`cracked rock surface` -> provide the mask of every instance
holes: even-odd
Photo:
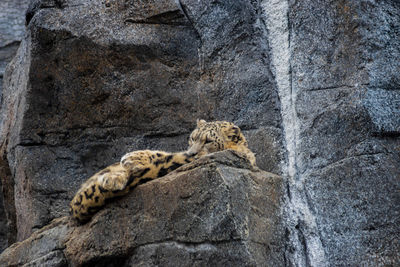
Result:
[[[22,242],[16,243],[0,255],[1,266],[87,266],[232,266],[261,266],[267,261],[276,267],[284,261],[283,250],[284,233],[280,216],[280,208],[283,194],[281,177],[260,170],[252,171],[248,162],[232,152],[226,151],[211,154],[164,177],[139,186],[128,195],[112,202],[94,216],[90,222],[84,225],[76,225],[68,216],[57,219]]]
[[[11,193],[4,197],[10,214],[9,223],[17,241],[23,240],[55,218],[68,214],[68,204],[82,182],[100,169],[117,161],[127,152],[143,149],[177,151],[186,149],[188,135],[194,127],[196,119],[233,121],[244,130],[252,149],[260,155],[258,164],[262,169],[278,173],[282,155],[279,104],[269,67],[268,55],[261,43],[254,43],[254,38],[261,39],[261,33],[255,24],[255,7],[243,0],[248,9],[244,13],[241,3],[230,1],[215,9],[211,2],[203,6],[193,2],[159,1],[87,1],[83,0],[59,1],[31,1],[26,17],[27,33],[6,71],[0,125],[0,164],[11,176],[3,176]],[[224,16],[210,28],[200,17],[204,12],[215,18],[219,16],[220,9]],[[224,38],[213,38],[231,21]],[[228,46],[226,36],[233,36]],[[265,148],[271,153],[262,153]],[[242,49],[250,45],[253,49]]]
[[[19,45],[24,35],[25,29],[24,15],[29,3],[29,0],[21,0],[17,1],[11,0],[2,0],[0,3],[0,109],[2,101],[3,79],[6,67],[15,55]],[[3,195],[2,182],[5,182],[5,191],[10,190],[6,189],[9,183],[0,179],[0,252],[10,244],[15,242],[15,225],[8,224],[8,218],[15,217],[15,211],[11,211],[3,207],[9,204],[7,200],[3,201]],[[0,164],[0,177],[5,177],[5,174],[2,170],[1,162]],[[7,198],[9,194],[5,193],[4,194]]]
[[[227,0],[223,1],[169,0],[31,0],[25,17],[21,11],[7,11],[14,1],[3,0],[6,23],[0,23],[0,30],[8,33],[0,36],[0,62],[5,54],[8,61],[17,48],[17,53],[5,70],[0,113],[0,176],[3,189],[4,217],[0,209],[0,234],[0,243],[37,239],[51,220],[68,215],[68,203],[83,181],[97,171],[117,161],[127,152],[142,149],[177,151],[186,149],[188,135],[194,127],[196,119],[232,121],[243,130],[262,170],[279,174],[284,184],[281,200],[265,199],[266,203],[277,201],[281,213],[275,226],[285,229],[280,241],[266,241],[267,236],[276,234],[269,227],[269,208],[243,210],[231,204],[236,200],[217,198],[226,195],[245,198],[232,189],[244,187],[249,198],[256,182],[235,157],[228,157],[233,163],[222,160],[173,174],[179,176],[188,173],[213,177],[221,183],[215,189],[213,197],[192,195],[216,209],[215,214],[186,198],[191,218],[184,215],[180,206],[175,209],[151,210],[143,217],[129,217],[129,230],[111,227],[127,214],[159,205],[162,199],[184,205],[185,196],[177,200],[168,194],[161,197],[147,190],[148,186],[162,194],[161,181],[140,188],[141,195],[131,194],[128,198],[135,202],[121,206],[115,202],[89,225],[76,228],[62,220],[50,226],[54,239],[79,233],[87,237],[55,242],[42,253],[31,254],[15,248],[7,251],[7,258],[13,253],[21,253],[24,262],[36,266],[48,261],[51,266],[62,266],[69,262],[101,265],[99,259],[107,263],[134,265],[144,263],[164,265],[167,259],[179,259],[183,266],[201,259],[210,264],[225,258],[240,265],[257,265],[262,257],[267,266],[399,266],[400,184],[400,5],[398,1],[337,0]],[[249,178],[233,186],[221,181],[233,169]],[[105,235],[88,237],[82,229],[97,229],[96,222],[109,232]],[[103,243],[111,236],[121,237],[124,242]],[[193,181],[197,187],[203,188],[202,179]],[[264,184],[260,190],[269,190],[275,186]],[[176,178],[189,190],[194,187]],[[165,216],[165,222],[156,221],[157,216]],[[152,234],[148,227],[159,229],[164,229]],[[88,246],[84,251],[78,251],[78,246]],[[20,36],[24,23],[26,35]],[[124,237],[134,239],[129,245]],[[200,233],[190,232],[189,225]]]

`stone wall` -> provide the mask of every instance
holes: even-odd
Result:
[[[400,25],[400,5],[395,1],[308,1],[248,0],[206,1],[182,0],[142,1],[34,0],[26,16],[27,33],[5,74],[0,126],[0,167],[6,175],[2,174],[10,235],[21,242],[56,217],[67,215],[67,204],[81,183],[97,170],[116,161],[127,151],[145,149],[185,150],[188,135],[197,119],[233,121],[243,129],[252,150],[256,151],[259,168],[282,175],[285,191],[279,204],[282,214],[280,221],[285,229],[284,246],[278,246],[284,255],[283,266],[398,265],[400,261],[398,254],[400,199],[400,82],[397,74],[400,70],[400,41],[398,29]],[[168,252],[162,245],[149,250]]]

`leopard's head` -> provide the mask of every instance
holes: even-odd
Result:
[[[239,146],[243,146],[247,147],[247,142],[241,131],[239,127],[230,122],[225,121],[221,121],[207,122],[204,120],[198,120],[196,129],[191,133],[189,140],[189,145],[188,154],[198,157],[214,152],[221,151],[227,149],[234,149]]]

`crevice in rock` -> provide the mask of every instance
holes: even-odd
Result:
[[[20,43],[20,41],[15,41],[15,40],[11,42],[10,42],[3,46],[0,46],[0,50],[1,50],[14,47],[18,47]]]
[[[304,249],[305,254],[304,252],[305,264],[307,266],[313,266],[311,263],[310,259],[307,252],[308,252],[308,248],[306,239],[304,231],[304,222],[300,221],[299,221],[295,227],[295,228],[297,231],[298,239],[301,243]]]
[[[90,261],[80,266],[85,267],[90,267],[94,266],[99,267],[114,267],[127,266],[127,261],[128,261],[124,255],[120,255],[122,256],[111,256],[96,258],[91,259]]]
[[[326,165],[323,165],[319,166],[318,172],[323,172],[327,169],[334,168],[339,166],[349,160],[352,160],[370,156],[386,155],[389,153],[385,152],[379,152],[375,153],[365,153],[352,156],[343,158],[336,161],[330,163]]]
[[[195,24],[194,22],[188,13],[187,7],[180,1],[182,0],[176,0],[176,2],[178,6],[179,7],[186,18],[187,19],[194,30],[200,42],[200,50],[203,46],[203,42],[200,34],[198,30],[195,26]]]
[[[322,87],[310,88],[303,91],[310,92],[318,91],[333,90],[346,89],[355,88],[359,88],[359,86],[365,86],[369,84],[350,85],[342,84],[338,84],[340,85],[336,85],[328,87]]]
[[[3,198],[2,189],[1,178],[0,180],[0,254],[7,246],[7,232],[8,234],[7,225],[7,219],[6,219],[4,203]]]
[[[16,242],[17,231],[16,218],[16,213],[14,191],[14,183],[9,164],[6,155],[3,151],[0,157],[0,176],[2,187],[2,193],[4,209],[6,217],[7,223],[7,244],[8,246]]]
[[[184,17],[180,11],[181,10],[173,10],[171,11],[170,11],[159,14],[143,19],[125,18],[125,22],[129,23],[142,24],[158,24],[163,25],[182,26],[186,26],[190,25],[190,20],[188,24],[182,21]]]
[[[196,26],[195,23],[189,14],[188,9],[182,2],[181,0],[175,0],[176,3],[186,18],[189,22],[195,33],[195,34],[198,39],[200,43],[198,49],[198,53],[199,71],[200,75],[204,73],[204,67],[205,55],[203,45],[204,47],[204,42],[201,35]]]
[[[30,143],[26,142],[28,143],[20,143],[15,146],[16,147],[20,146],[21,147],[31,147],[40,146],[49,145],[43,142],[37,142],[39,143],[33,142],[28,142]]]
[[[399,126],[399,131],[387,131],[373,132],[372,135],[373,137],[384,138],[386,137],[391,138],[396,138],[400,137],[400,124]]]
[[[44,0],[33,0],[28,7],[28,8],[25,14],[25,25],[27,26],[33,18],[37,12],[41,9],[46,9],[53,8],[62,9],[68,7],[70,7],[66,4],[66,0],[52,0],[48,1]]]

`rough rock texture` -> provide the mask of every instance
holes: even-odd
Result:
[[[305,245],[305,263],[311,265],[360,266],[394,266],[400,264],[400,227],[400,84],[398,74],[400,70],[400,2],[391,1],[296,1],[289,4],[290,39],[293,103],[298,127],[294,141],[296,150],[294,184],[301,184],[303,188],[301,193],[311,217],[306,219],[298,217],[299,239]]]
[[[282,174],[286,189],[283,198],[281,223],[285,225],[285,247],[278,246],[284,253],[283,266],[393,266],[400,265],[399,247],[400,203],[400,67],[400,5],[398,1],[350,0],[333,1],[229,0],[224,1],[160,0],[125,1],[121,0],[33,0],[26,16],[27,33],[5,74],[0,125],[0,168],[8,225],[8,241],[23,240],[55,218],[67,215],[67,204],[82,181],[99,169],[116,161],[127,151],[147,148],[151,149],[180,150],[186,148],[186,140],[196,118],[231,120],[243,128],[261,169]],[[130,264],[148,262],[149,258],[163,266],[166,258],[181,259],[183,263],[194,262],[201,253],[193,256],[191,244],[175,240],[158,243],[148,235],[148,244],[128,251]],[[66,256],[57,249],[42,260],[63,266]],[[108,251],[117,252],[111,258],[118,264],[116,258],[121,252],[115,244],[100,257],[107,257]],[[207,251],[209,244],[203,244],[195,249]],[[121,261],[129,265],[124,255]]]
[[[0,198],[0,240],[0,252],[4,250],[7,246],[8,245],[7,234],[8,229],[7,224],[7,219],[4,208],[3,197],[1,193]],[[0,185],[0,189],[2,189],[1,184]]]
[[[29,0],[2,0],[0,3],[0,95],[1,95],[3,84],[3,77],[5,70],[6,66],[11,60],[14,56],[16,52],[20,42],[24,35],[25,29],[25,12],[28,6]]]
[[[3,83],[3,78],[6,66],[12,59],[14,57],[25,31],[25,25],[24,14],[28,6],[29,0],[22,0],[18,1],[12,0],[2,0],[0,3],[0,107],[1,105]],[[0,178],[0,253],[7,245],[7,227],[7,221],[3,203],[2,183]]]
[[[188,133],[193,129],[196,118],[211,120],[218,118],[233,121],[246,130],[250,145],[260,154],[259,167],[278,173],[281,156],[278,100],[269,66],[267,52],[259,59],[265,48],[254,40],[262,37],[255,24],[255,11],[250,3],[233,1],[223,4],[214,11],[214,4],[183,3],[179,5],[174,1],[150,1],[146,3],[115,1],[34,1],[27,16],[28,32],[6,74],[1,135],[4,140],[2,154],[7,156],[14,184],[16,216],[17,240],[22,240],[54,218],[67,214],[67,204],[81,183],[97,170],[118,160],[124,153],[141,148],[175,150],[186,149]],[[221,13],[221,21],[210,26],[200,20],[204,11],[216,18]],[[222,25],[228,26],[225,38],[215,39]],[[266,148],[271,152],[264,156],[261,151]],[[231,41],[227,47],[228,36]]]
[[[184,167],[162,178],[140,186],[128,195],[111,203],[101,211],[87,224],[78,226],[67,217],[57,219],[25,240],[15,244],[0,255],[0,266],[6,266],[184,266],[259,266],[268,262],[278,267],[284,260],[283,245],[284,231],[280,214],[280,208],[283,194],[281,177],[262,171],[251,171],[249,163],[232,152],[227,151],[212,154]]]

